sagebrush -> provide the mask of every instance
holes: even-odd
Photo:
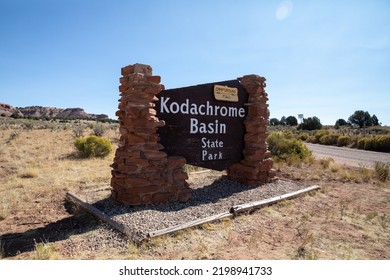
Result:
[[[105,138],[92,135],[93,136],[75,138],[74,145],[78,151],[80,156],[89,158],[90,157],[104,157],[108,155],[112,150],[112,146],[111,141]]]
[[[268,147],[274,157],[283,160],[287,160],[292,158],[301,160],[311,157],[311,152],[302,141],[294,138],[291,138],[289,134],[286,135],[282,132],[274,132],[269,135],[267,139]]]

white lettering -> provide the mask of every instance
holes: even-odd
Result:
[[[192,118],[190,120],[190,134],[194,134],[198,132],[198,121],[199,120]]]
[[[198,120],[194,118],[190,118],[190,134],[202,133],[205,134],[226,134],[227,129],[227,125],[225,123],[221,123],[220,124],[218,120],[213,121],[215,122],[207,123],[199,122]]]
[[[170,97],[161,97],[160,108],[160,113],[168,113],[175,114],[179,113],[187,115],[189,114],[194,116],[198,115],[215,116],[219,115],[224,117],[228,116],[229,117],[236,117],[245,118],[245,108],[240,108],[227,106],[211,105],[209,101],[206,102],[206,104],[199,104],[191,103],[189,99],[185,99],[185,101],[181,103],[175,102],[170,102]],[[215,126],[213,129],[216,131]]]
[[[200,123],[200,125],[199,132],[202,133],[208,133],[206,126],[206,124],[204,123]],[[213,133],[213,132],[214,131],[210,132]]]
[[[170,111],[175,114],[179,112],[180,108],[178,103],[176,102],[172,102],[174,103],[171,103],[170,107]]]
[[[190,114],[193,115],[198,115],[197,106],[196,104],[191,104]],[[199,107],[202,106],[201,104]]]
[[[206,161],[205,160],[207,154],[207,150],[202,150],[202,161]]]
[[[220,140],[217,139],[213,140],[207,139],[206,137],[202,137],[201,142],[202,140],[202,148],[223,148],[224,142]]]
[[[219,151],[214,153],[210,153],[210,152],[206,150],[202,150],[202,156],[201,154],[202,160],[202,161],[206,161],[219,160],[223,160],[223,155],[222,151]]]
[[[185,103],[182,103],[180,106],[180,112],[183,114],[188,114],[189,112],[189,99],[186,99]]]
[[[204,137],[201,139],[202,143],[202,148],[206,148],[207,147],[206,143],[206,139],[208,139]]]
[[[228,114],[229,116],[233,116],[236,117],[237,115],[237,108],[235,107],[229,107],[229,109],[227,110],[229,110]]]
[[[211,106],[210,105],[208,100],[206,104],[207,110],[207,115],[211,115],[209,116],[213,115],[213,107]]]
[[[227,108],[223,106],[222,108],[221,106],[220,112],[221,116],[226,116],[228,113],[228,109]]]
[[[199,108],[199,114],[201,115],[205,115],[205,113],[203,109],[201,108],[205,108],[205,105],[200,105]]]
[[[169,100],[171,98],[167,97],[169,98],[162,97],[161,99],[161,103],[160,112],[163,113],[164,113],[165,110],[168,113],[170,113],[168,108],[166,104]]]
[[[218,115],[218,111],[220,107],[220,106],[215,105],[217,106],[214,107],[215,109],[214,115],[217,116]]]

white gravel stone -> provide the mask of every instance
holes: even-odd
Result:
[[[257,187],[250,187],[228,180],[218,172],[211,172],[196,176],[190,176],[189,182],[190,186],[193,190],[192,199],[185,203],[174,202],[172,203],[163,203],[155,205],[135,206],[127,206],[114,201],[110,199],[106,199],[96,203],[95,206],[118,222],[124,225],[135,235],[141,238],[146,237],[149,232],[158,230],[214,215],[228,211],[232,206],[261,200],[281,195],[302,189],[307,186],[300,185],[293,181],[280,180]]]

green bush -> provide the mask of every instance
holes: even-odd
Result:
[[[269,135],[267,139],[268,147],[272,154],[276,157],[282,160],[287,160],[293,158],[298,158],[302,160],[307,158],[311,156],[311,153],[305,145],[301,140],[294,139],[290,139],[286,138],[282,132],[274,132]]]
[[[309,137],[309,134],[307,133],[300,133],[299,135],[298,133],[297,139],[304,141],[307,141]]]
[[[366,141],[365,142],[364,150],[376,151],[377,149],[376,139],[373,137],[367,137]]]
[[[319,140],[320,143],[324,145],[336,145],[339,135],[337,134],[324,134]]]
[[[329,134],[329,131],[325,130],[318,130],[317,132],[316,130],[315,136],[314,134],[315,139],[313,143],[320,143],[320,139],[325,135]]]
[[[390,152],[390,135],[378,135],[380,136],[368,137],[363,137],[357,140],[357,148],[360,149],[375,151],[384,152]]]
[[[376,146],[376,150],[382,152],[390,152],[390,135],[383,135],[379,136],[376,136],[375,138]]]
[[[299,130],[314,130],[321,129],[322,127],[322,123],[321,125],[320,119],[314,116],[315,117],[310,117],[306,119],[303,119],[303,121],[298,127]]]
[[[316,143],[316,141],[315,136],[312,135],[310,136],[306,139],[306,142],[311,143]]]
[[[337,146],[346,146],[350,144],[351,142],[351,138],[348,136],[344,135],[340,135],[337,140]]]
[[[369,138],[367,137],[363,137],[357,140],[357,148],[360,149],[365,149],[366,145],[366,144],[369,140]]]
[[[90,136],[86,137],[80,137],[75,139],[74,144],[74,145],[78,151],[81,157],[102,157],[106,156],[112,151],[112,147],[111,143],[108,139],[96,136]]]

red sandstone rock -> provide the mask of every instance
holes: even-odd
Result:
[[[134,73],[142,73],[148,75],[152,75],[152,67],[148,65],[142,64],[134,64]]]
[[[129,186],[130,188],[139,187],[144,187],[152,185],[150,184],[152,183],[148,180],[144,178],[143,178],[130,177],[125,179],[126,186]]]
[[[159,76],[147,76],[146,79],[151,82],[154,83],[155,83],[159,84],[161,81],[161,77]]]
[[[123,77],[124,76],[134,73],[134,65],[129,65],[124,67],[121,69],[121,73]]]
[[[122,68],[122,76],[119,80],[121,84],[119,88],[121,96],[116,114],[119,119],[121,138],[114,158],[111,185],[114,189],[112,193],[113,197],[120,201],[132,205],[156,203],[174,200],[179,201],[187,201],[191,195],[191,190],[185,181],[188,177],[186,173],[181,170],[186,161],[181,157],[174,157],[168,158],[167,154],[161,151],[164,147],[158,143],[159,137],[157,133],[157,127],[164,126],[165,122],[156,117],[157,113],[153,102],[159,100],[156,96],[165,86],[160,85],[161,77],[152,75],[152,68],[147,65],[137,64],[127,66]]]
[[[168,159],[167,165],[167,169],[169,169],[169,170],[182,168],[186,163],[186,159],[184,157],[178,156],[169,156]]]
[[[148,186],[140,187],[135,187],[127,189],[126,192],[129,193],[142,195],[147,194],[151,194],[159,192],[161,187],[157,185],[152,185]]]
[[[118,192],[116,199],[127,204],[132,205],[137,205],[141,204],[141,197],[142,196],[129,193],[124,193]]]
[[[163,193],[156,193],[152,195],[152,199],[150,200],[154,203],[156,203],[167,202],[173,200],[174,195],[172,193],[164,192],[166,193],[161,192]]]
[[[266,139],[267,135],[266,130],[267,122],[268,124],[269,112],[267,102],[268,100],[267,95],[264,89],[265,85],[265,78],[255,75],[248,75],[241,78],[240,81],[249,94],[248,101],[248,114],[244,123],[245,124],[246,134],[244,135],[245,147],[243,151],[244,159],[239,163],[234,164],[228,168],[227,172],[229,178],[244,184],[255,186],[269,182],[270,178],[273,174],[270,170],[272,167],[272,159],[270,159],[270,154],[267,150]]]
[[[146,150],[141,152],[141,157],[142,157],[146,159],[160,159],[168,157],[166,156],[168,155],[164,152],[163,152],[156,150]]]

